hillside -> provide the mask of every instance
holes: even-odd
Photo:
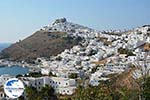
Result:
[[[69,52],[75,54],[77,54],[77,57],[83,55],[81,56],[86,56],[90,57],[91,55],[91,61],[98,61],[111,56],[112,55],[116,54],[118,49],[123,48],[127,48],[131,50],[135,49],[144,44],[148,42],[148,44],[150,39],[149,37],[150,29],[149,25],[147,25],[127,31],[116,30],[104,31],[98,31],[81,25],[72,23],[73,22],[68,22],[66,18],[62,18],[60,19],[56,19],[52,24],[45,26],[37,31],[32,35],[23,40],[18,42],[3,50],[0,54],[0,58],[7,58],[11,60],[20,61],[24,61],[31,62],[35,60],[36,58],[41,57],[46,57],[50,58],[50,56],[56,56],[61,53],[67,49],[72,50],[67,52]],[[75,51],[79,51],[80,52],[76,53],[75,52]],[[65,56],[62,54],[63,57],[67,57]],[[73,47],[76,46],[78,47]],[[125,49],[120,49],[123,50]],[[71,59],[73,58],[68,58]]]
[[[0,55],[1,58],[9,58],[11,60],[20,61],[24,60],[28,62],[30,62],[38,57],[48,57],[56,55],[60,53],[66,49],[69,49],[73,47],[73,46],[78,44],[81,40],[81,38],[73,38],[68,35],[67,32],[61,31],[56,31],[56,28],[54,32],[53,30],[52,32],[40,29],[40,30],[36,32],[32,35],[23,40],[11,45],[11,46],[3,50],[1,54]]]

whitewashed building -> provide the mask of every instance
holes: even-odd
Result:
[[[41,90],[43,86],[48,85],[54,88],[55,92],[63,95],[71,95],[75,92],[76,86],[76,81],[73,79],[64,78],[54,77],[49,77],[45,76],[47,77],[34,78],[28,77],[23,77],[20,79],[24,82],[25,86],[29,86],[34,87],[38,90]]]
[[[50,68],[41,68],[41,74],[45,75],[49,75],[50,72]]]
[[[137,57],[135,56],[128,56],[128,62],[133,63],[136,61]]]

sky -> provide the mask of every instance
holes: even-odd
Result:
[[[0,3],[0,43],[14,43],[27,37],[34,33],[35,31],[39,29],[43,26],[47,25],[54,21],[55,19],[64,17],[68,20],[72,22],[93,28],[99,30],[120,29],[130,29],[147,24],[150,24],[150,0],[1,0]]]

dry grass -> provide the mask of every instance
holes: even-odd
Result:
[[[38,57],[47,57],[54,56],[62,52],[66,49],[70,49],[71,48],[75,45],[77,45],[80,41],[76,39],[71,39],[67,37],[64,36],[66,36],[66,32],[52,32],[38,31],[29,37],[19,42],[12,45],[8,48],[3,51],[2,55],[6,54],[10,58],[14,60],[24,60],[28,62],[27,60],[29,60],[29,61]],[[5,59],[5,56],[4,57]]]

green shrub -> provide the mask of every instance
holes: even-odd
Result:
[[[76,73],[71,73],[69,76],[69,78],[74,79],[78,77],[78,74]]]

